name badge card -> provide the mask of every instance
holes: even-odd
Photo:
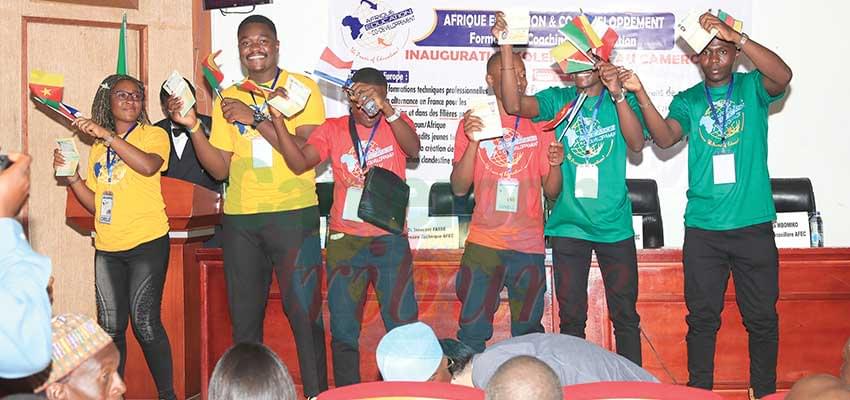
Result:
[[[268,168],[272,167],[272,159],[273,149],[270,143],[262,136],[259,136],[251,140],[252,144],[252,164],[253,168]]]
[[[519,182],[515,179],[507,178],[503,178],[498,181],[497,188],[497,192],[495,208],[498,211],[515,213],[518,208],[518,204]]]
[[[598,195],[598,169],[596,165],[588,164],[579,164],[576,169],[575,194],[575,198],[587,198],[596,199]]]
[[[342,218],[344,220],[356,222],[364,222],[358,215],[359,206],[362,195],[362,188],[356,187],[349,187],[346,191],[346,193]]]
[[[99,223],[104,224],[111,224],[112,212],[114,204],[114,198],[112,192],[108,191],[103,193],[101,200],[101,205],[99,219]]]
[[[725,153],[721,154],[717,154],[713,156],[713,168],[714,184],[730,184],[736,182],[734,153]]]
[[[284,87],[287,93],[288,99],[278,96],[269,100],[270,105],[282,113],[285,117],[290,118],[304,109],[311,94],[311,89],[294,77],[289,76]]]

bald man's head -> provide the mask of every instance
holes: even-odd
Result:
[[[561,383],[553,370],[545,363],[533,357],[527,356],[519,356],[510,359],[501,365],[496,371],[490,380],[486,388],[486,400],[559,400],[563,398]]]

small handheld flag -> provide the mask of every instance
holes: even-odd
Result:
[[[224,75],[215,61],[215,58],[221,53],[221,49],[208,55],[202,62],[202,71],[211,89],[222,99],[221,90],[221,83],[224,79]]]

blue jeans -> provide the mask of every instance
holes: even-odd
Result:
[[[546,289],[544,263],[544,255],[524,253],[511,250],[498,250],[467,242],[456,279],[456,293],[462,304],[459,322],[458,339],[478,352],[484,352],[485,342],[491,338],[493,333],[493,318],[500,304],[500,293],[503,287],[507,286],[511,315],[511,335],[516,336],[545,331],[541,323]]]
[[[382,319],[387,332],[395,327],[417,321],[418,309],[414,292],[412,257],[407,236],[387,235],[375,237],[361,237],[331,231],[327,246],[327,271],[328,301],[332,339],[331,344],[335,385],[339,387],[360,382],[359,353],[359,339],[367,289],[370,283],[375,287]],[[344,235],[335,239],[336,235]]]

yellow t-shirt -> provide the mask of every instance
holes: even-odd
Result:
[[[158,238],[168,233],[169,227],[160,185],[160,172],[148,177],[137,172],[118,159],[112,169],[111,184],[106,163],[107,146],[99,142],[93,145],[90,153],[86,186],[95,193],[95,248],[104,251],[124,251]],[[159,155],[164,161],[159,171],[167,170],[168,166],[170,146],[167,134],[163,129],[152,125],[139,125],[128,134],[125,140],[142,151]],[[113,201],[111,224],[100,224],[102,197],[105,191],[112,191]]]
[[[315,188],[315,171],[309,171],[297,176],[289,169],[281,155],[272,149],[272,167],[254,168],[252,152],[252,139],[264,140],[259,132],[246,125],[241,128],[236,124],[229,124],[223,117],[220,98],[216,98],[213,106],[210,142],[216,148],[232,153],[228,186],[224,206],[224,213],[232,215],[247,214],[293,210],[309,207],[318,204]],[[318,86],[312,79],[300,74],[290,74],[311,89],[311,94],[304,110],[285,120],[285,125],[290,133],[294,135],[297,127],[304,125],[321,125],[325,118],[323,99]],[[263,98],[257,94],[253,99],[250,93],[239,89],[234,85],[222,92],[223,97],[237,99],[250,106],[258,105],[268,115]],[[290,73],[281,69],[275,88],[284,86]],[[268,87],[273,82],[260,82]]]

